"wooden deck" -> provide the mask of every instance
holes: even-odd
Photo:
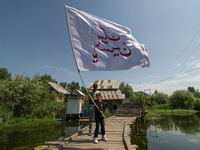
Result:
[[[127,103],[129,104],[122,104],[118,109],[115,116],[110,117],[105,119],[105,125],[106,135],[108,139],[108,141],[106,142],[101,140],[101,134],[99,134],[98,140],[99,140],[98,144],[94,144],[93,141],[93,136],[89,136],[89,128],[88,126],[82,129],[82,131],[71,136],[71,137],[66,138],[61,142],[51,141],[44,143],[50,145],[54,144],[58,144],[58,146],[56,147],[49,147],[48,150],[103,150],[107,149],[112,150],[126,150],[124,149],[131,150],[136,150],[137,146],[138,145],[131,145],[130,142],[130,124],[132,124],[139,116],[139,118],[144,114],[144,110],[140,104],[133,104]],[[95,123],[93,123],[93,131],[92,131],[94,134],[95,127]]]
[[[125,129],[125,125],[128,125],[128,123],[132,122],[137,118],[135,117],[124,117],[114,116],[105,120],[106,135],[108,139],[108,141],[106,142],[101,140],[101,136],[100,133],[98,138],[99,140],[98,144],[94,144],[93,141],[93,136],[90,136],[88,135],[89,131],[88,126],[87,128],[82,134],[76,137],[71,141],[65,145],[63,147],[61,150],[90,150],[88,149],[95,150],[103,150],[107,149],[112,150],[124,150],[131,146],[130,144],[130,138],[125,139],[127,135],[127,133],[129,132],[125,131],[129,129]],[[136,145],[132,145],[132,149],[133,149],[137,147]],[[93,131],[94,133],[95,126],[95,122],[93,125]],[[125,140],[129,140],[129,141],[123,141]],[[126,134],[125,136],[123,135]]]

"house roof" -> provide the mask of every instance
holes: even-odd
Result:
[[[105,100],[115,100],[113,99],[117,100],[121,99],[119,100],[124,99],[125,99],[125,95],[120,92],[122,91],[100,91],[101,93],[102,99]]]
[[[150,95],[142,91],[136,91],[138,92],[133,92],[133,94],[140,93],[144,95],[145,96],[150,97]]]
[[[48,84],[56,90],[57,92],[65,94],[71,94],[60,85],[49,81],[48,80]]]
[[[85,96],[85,94],[80,91],[76,89],[77,90],[75,90],[71,93],[75,93],[77,95]]]
[[[96,89],[101,90],[111,90],[111,89],[115,90],[119,88],[118,81],[119,80],[97,80],[93,81],[93,82],[90,87],[89,89],[93,89],[93,85],[95,82],[98,86],[98,88]]]

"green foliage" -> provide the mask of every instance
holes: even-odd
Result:
[[[88,94],[89,90],[88,88],[86,91],[86,89],[83,85],[80,90],[81,92],[85,94],[85,98],[84,98],[86,106],[88,104],[89,104]],[[88,92],[87,93],[87,91],[88,91]]]
[[[51,100],[56,101],[57,97],[57,92],[55,90],[51,92]]]
[[[65,89],[67,89],[67,82],[60,82],[60,85]]]
[[[6,121],[13,119],[14,115],[13,117],[13,112],[8,109],[7,106],[3,105],[0,105],[0,127],[4,122],[8,122]]]
[[[132,93],[132,94],[129,99],[129,102],[141,102],[145,104],[146,102],[147,104],[149,100],[150,99],[141,93],[139,92],[135,93]]]
[[[194,96],[198,98],[200,98],[200,92],[199,92],[197,88],[197,90],[193,87],[188,87],[188,92],[189,90],[192,94],[193,93]]]
[[[174,109],[176,108],[181,109],[179,108],[184,109],[193,109],[194,107],[194,103],[196,99],[192,93],[188,91],[184,90],[176,90],[178,91],[174,91],[172,95],[170,96],[169,101],[171,105],[172,105]]]
[[[49,101],[51,102],[47,103],[40,104],[36,106],[35,107],[33,110],[32,114],[31,115],[32,118],[55,118],[57,115],[59,118],[60,114],[67,112],[66,111],[67,107],[67,103],[63,103],[54,101]]]
[[[82,90],[80,91],[86,95],[88,95],[88,92],[86,92],[90,90],[88,88],[86,91],[86,89],[83,85],[80,90]]]
[[[168,102],[169,98],[167,94],[160,92],[156,92],[151,96],[151,100],[157,102],[159,104],[166,104]]]
[[[159,105],[155,102],[152,107],[147,106],[146,109],[149,110],[165,110],[165,108],[168,110],[172,109],[170,108],[172,107],[168,104],[161,104]]]
[[[41,76],[41,80],[46,81],[44,82],[49,81],[50,81],[57,84],[59,82],[55,80],[57,79],[54,79],[50,76],[52,75],[48,75],[45,73],[46,74]]]
[[[14,119],[7,121],[5,124],[4,123],[2,127],[0,124],[0,128],[20,128],[35,127],[39,127],[53,125],[60,123],[54,119],[37,119],[39,118],[33,119],[18,118],[14,118]]]
[[[70,93],[71,92],[77,89],[78,91],[80,88],[79,83],[77,82],[72,81],[72,82],[67,85],[67,89]]]
[[[146,118],[158,117],[162,116],[166,116],[165,109],[154,109],[152,110],[148,110],[148,113],[146,114]],[[178,109],[174,109],[173,112],[174,115],[191,115],[197,112],[198,111],[192,110]],[[168,110],[170,109],[166,110],[167,114],[168,115],[172,115],[172,110]]]
[[[0,80],[11,78],[12,74],[10,73],[9,72],[7,68],[0,68]]]
[[[197,98],[194,103],[194,110],[200,110],[200,99],[198,98]]]
[[[125,82],[121,82],[119,86],[119,90],[123,93],[121,94],[125,94],[125,98],[130,98],[133,92],[133,90],[131,86],[127,83],[126,85]]]
[[[132,94],[129,99],[129,102],[138,102],[136,101],[140,99],[136,94]]]
[[[29,108],[39,103],[46,102],[48,94],[48,88],[42,81],[37,78],[34,79],[36,80],[30,80],[27,76],[19,75],[16,79],[4,80],[1,81],[0,86],[0,98],[1,102],[5,105],[11,110],[13,111],[15,116],[17,117],[21,117],[25,114],[29,114],[31,111]]]
[[[107,118],[112,116],[112,115],[108,109],[107,108],[104,114],[105,117]]]
[[[157,94],[158,92],[159,91],[155,90],[154,94]]]

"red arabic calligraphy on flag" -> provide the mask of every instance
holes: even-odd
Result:
[[[110,21],[106,20],[76,9],[65,5],[65,9],[66,11],[70,36],[72,44],[72,48],[75,54],[75,58],[78,68],[82,71],[105,70],[103,71],[121,70],[136,69],[138,68],[149,67],[150,62],[147,51],[144,45],[137,42],[137,40],[132,36],[129,28],[120,25]]]

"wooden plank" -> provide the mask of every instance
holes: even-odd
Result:
[[[88,136],[88,130],[86,130],[83,134],[76,137],[70,142],[63,146],[62,150],[68,150],[81,149],[86,150],[99,149],[104,150],[102,149],[117,150],[126,149],[123,140],[123,131],[125,123],[130,120],[134,118],[130,117],[118,117],[114,116],[110,119],[105,119],[106,137],[107,135],[108,140],[107,142],[100,140],[101,139],[101,135],[99,135],[99,141],[98,144],[93,144],[93,136]],[[94,133],[95,125],[95,124],[93,124],[93,131]],[[135,116],[134,119],[136,118]]]

